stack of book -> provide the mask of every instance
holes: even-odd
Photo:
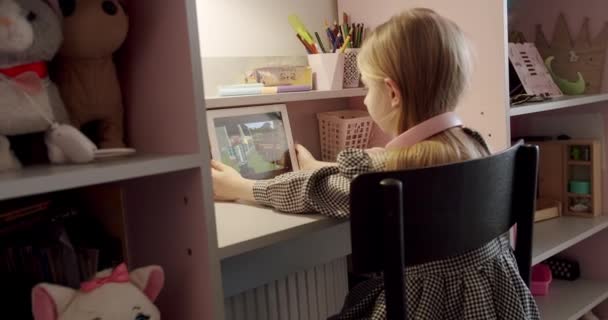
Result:
[[[220,86],[219,91],[219,96],[231,96],[254,95],[275,94],[282,93],[311,91],[313,87],[312,72],[311,68],[307,66],[277,66],[275,67],[267,67],[254,69],[246,73],[245,78],[245,83],[232,85]]]

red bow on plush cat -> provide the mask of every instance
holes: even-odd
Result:
[[[85,282],[81,284],[81,291],[86,292],[90,292],[106,284],[111,283],[125,283],[129,282],[129,275],[128,270],[126,264],[123,263],[114,269],[110,275],[106,277],[95,278],[95,279]]]

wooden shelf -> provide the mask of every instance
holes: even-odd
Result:
[[[586,239],[608,227],[608,217],[603,216],[593,218],[571,217],[562,217],[541,222],[535,224],[534,228],[533,249],[533,264],[537,264],[554,255]]]
[[[315,214],[284,214],[268,208],[246,204],[238,203],[216,202],[215,207],[219,258],[223,259],[268,246],[273,244],[334,226],[346,222]]]
[[[588,161],[575,161],[571,160],[567,162],[569,165],[582,166],[591,166],[592,164],[592,162]]]
[[[338,98],[359,97],[365,96],[367,92],[367,88],[354,88],[350,89],[335,90],[321,91],[316,91],[288,93],[269,95],[255,95],[245,96],[223,97],[212,97],[206,98],[206,109],[212,109],[243,106],[249,106],[269,104],[274,104],[301,101],[317,100]]]
[[[8,199],[58,191],[68,189],[112,182],[184,170],[200,167],[201,159],[198,154],[186,155],[166,155],[138,154],[129,157],[110,159],[82,165],[49,165],[28,167],[20,170],[8,171],[0,174],[0,201]]]
[[[608,282],[595,281],[580,279],[572,282],[555,280],[550,286],[549,295],[540,297],[535,297],[540,313],[542,319],[561,320],[576,320],[608,298]]]
[[[583,194],[571,193],[567,193],[568,197],[579,198],[590,198],[593,197],[589,194]]]
[[[576,96],[565,96],[547,101],[541,102],[529,103],[511,107],[510,110],[510,116],[516,116],[547,111],[580,106],[601,102],[608,101],[608,94],[603,94],[586,95]]]

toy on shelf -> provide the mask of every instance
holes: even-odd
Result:
[[[534,217],[534,221],[537,222],[547,220],[561,216],[562,206],[561,202],[556,200],[549,199],[543,198],[538,198],[536,204],[536,209]]]
[[[63,25],[64,40],[55,62],[57,83],[74,125],[85,132],[100,148],[124,148],[124,124],[122,95],[113,55],[122,45],[126,38],[128,30],[128,18],[121,4],[114,0],[79,0],[77,1],[60,1],[62,11],[64,16]]]
[[[82,284],[79,290],[64,287],[45,283],[35,286],[32,291],[32,307],[35,320],[85,320],[98,319],[137,320],[160,319],[160,312],[153,303],[160,293],[164,284],[164,273],[162,268],[158,266],[151,266],[137,269],[129,273],[125,264],[121,264],[113,270],[106,270],[99,273],[91,280]]]
[[[0,3],[0,19],[5,22],[0,25],[0,170],[20,168],[19,158],[24,158],[25,162],[29,162],[29,150],[41,145],[44,150],[44,141],[49,149],[45,157],[56,163],[74,162],[78,163],[92,161],[95,147],[83,134],[66,124],[68,119],[62,100],[56,87],[49,77],[47,62],[53,58],[61,43],[61,27],[58,7],[43,1],[7,0]],[[11,141],[21,141],[22,136],[33,137],[23,144],[18,142],[11,146]],[[19,150],[15,156],[11,149]]]
[[[552,257],[545,261],[544,264],[548,265],[551,270],[552,274],[555,279],[572,281],[577,280],[580,276],[580,267],[579,263],[573,260],[562,258],[556,257]]]
[[[601,91],[603,72],[606,59],[606,50],[608,46],[608,22],[604,24],[603,28],[593,39],[590,35],[589,19],[586,18],[577,37],[573,38],[570,32],[564,15],[560,14],[556,24],[551,44],[547,39],[540,25],[536,28],[536,45],[540,53],[546,61],[548,68],[556,83],[565,94],[595,94]]]
[[[533,43],[509,43],[509,55],[510,67],[515,74],[512,75],[510,81],[510,91],[515,94],[519,93],[531,96],[537,96],[549,98],[562,97],[562,93],[552,79],[537,49]]]
[[[553,278],[551,270],[549,266],[545,264],[539,264],[532,267],[531,284],[530,288],[531,292],[534,296],[544,296],[549,294],[549,288]]]
[[[562,141],[551,141],[535,142],[540,148],[539,185],[539,197],[559,201],[563,204],[562,214],[589,217],[597,216],[602,214],[601,145],[599,141],[591,140],[564,140]]]

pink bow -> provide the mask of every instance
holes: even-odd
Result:
[[[127,267],[125,263],[122,263],[114,269],[110,275],[106,277],[96,278],[92,280],[85,282],[81,284],[81,291],[87,293],[99,288],[106,284],[111,283],[126,283],[130,281]]]
[[[42,79],[37,75],[33,72],[27,72],[18,76],[13,79],[8,79],[9,83],[13,85],[16,89],[21,90],[30,95],[36,95],[40,94],[43,90],[44,85]]]

